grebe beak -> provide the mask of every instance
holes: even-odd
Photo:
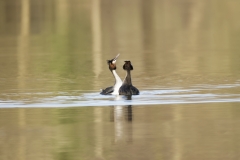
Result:
[[[113,61],[117,61],[115,60],[119,57],[120,53],[113,59]]]
[[[112,61],[113,64],[115,64],[117,59],[118,58],[120,54],[118,54]]]

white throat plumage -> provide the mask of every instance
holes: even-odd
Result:
[[[122,83],[122,81],[116,72],[116,70],[112,70],[112,72],[115,78],[115,81],[114,90],[112,94],[117,95],[120,93],[118,92],[120,87],[121,87]]]

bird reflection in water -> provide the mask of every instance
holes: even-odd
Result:
[[[112,109],[110,121],[113,122],[114,122],[115,142],[124,141],[131,142],[132,140],[132,126],[133,116],[132,109],[132,105],[122,106],[124,105],[116,105],[112,107]],[[130,100],[132,99],[132,96],[122,96],[118,95],[115,99],[116,101],[119,100],[123,99]]]
[[[132,120],[132,115],[133,117],[132,112],[132,105],[128,105],[127,108],[127,112],[126,117],[127,121],[131,122]],[[132,95],[128,95],[130,96],[126,96],[127,100],[132,100]]]

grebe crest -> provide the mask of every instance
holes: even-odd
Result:
[[[119,94],[118,91],[122,84],[122,81],[116,72],[117,67],[116,66],[116,61],[119,55],[120,55],[119,53],[116,57],[110,60],[107,60],[107,64],[109,65],[109,69],[112,73],[115,79],[115,83],[114,86],[107,87],[107,88],[102,90],[100,94],[104,95],[108,95],[112,94],[117,95]]]
[[[126,73],[126,78],[124,80],[122,85],[119,89],[119,95],[139,95],[139,91],[136,87],[135,88],[132,84],[130,71],[133,70],[133,65],[132,67],[131,61],[125,61],[125,64],[123,65],[123,69],[126,70],[127,74]]]
[[[133,70],[133,66],[131,65],[131,61],[123,61],[126,63],[123,65],[123,69],[126,70]]]

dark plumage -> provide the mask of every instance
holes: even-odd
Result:
[[[110,87],[105,88],[107,89],[102,89],[101,93],[99,94],[105,95],[109,95],[114,91],[114,87],[112,86]]]
[[[131,76],[130,71],[133,70],[133,66],[132,66],[130,61],[125,61],[125,64],[123,65],[123,69],[126,70],[127,74],[125,79],[122,85],[119,89],[119,95],[139,95],[139,90],[135,87],[132,85],[131,78]]]
[[[132,85],[124,84],[126,85],[122,85],[119,90],[119,95],[139,95],[139,90],[135,87]]]

